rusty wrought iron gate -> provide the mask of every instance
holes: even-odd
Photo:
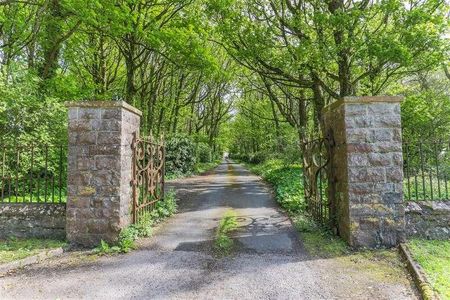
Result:
[[[330,228],[334,228],[334,194],[332,181],[333,167],[331,164],[331,159],[333,144],[331,138],[321,138],[309,141],[303,144],[303,176],[304,194],[307,206],[307,209],[314,219],[317,222]]]
[[[133,223],[138,223],[144,216],[152,211],[155,207],[157,202],[164,198],[165,151],[164,143],[162,136],[159,140],[155,140],[151,135],[147,137],[141,137],[135,132],[133,136],[132,147],[133,154],[132,161],[132,195],[133,200],[132,207]]]

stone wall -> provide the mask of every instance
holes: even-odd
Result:
[[[102,240],[115,243],[122,228],[129,224],[131,219],[130,211],[131,199],[131,168],[132,152],[131,145],[134,132],[139,130],[141,112],[124,102],[106,101],[91,101],[87,102],[77,102],[68,104],[69,110],[68,196],[67,209],[67,235],[70,242],[87,246],[95,246]]]
[[[400,105],[401,97],[346,97],[325,108],[323,113],[326,132],[332,136],[335,144],[332,150],[331,158],[332,176],[330,180],[330,185],[334,185],[334,196],[339,234],[351,245],[357,247],[363,247],[394,246],[404,239],[404,210],[402,190],[403,173],[402,168],[403,161],[402,152]]]
[[[66,204],[41,204],[35,203],[31,204],[19,203],[2,203],[0,206],[0,239],[10,238],[11,237],[28,238],[32,237],[39,238],[47,238],[64,239],[66,235],[65,230],[65,226]]]
[[[429,239],[450,239],[450,201],[441,202],[437,201],[421,201],[419,202],[408,202],[406,206],[405,216],[406,222],[406,233],[408,237],[417,237]]]

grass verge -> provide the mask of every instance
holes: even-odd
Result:
[[[176,194],[174,190],[170,190],[165,196],[164,200],[156,202],[156,206],[152,211],[141,216],[139,223],[130,225],[122,230],[119,236],[119,240],[115,245],[111,245],[102,240],[99,246],[94,249],[99,254],[105,254],[126,253],[136,248],[135,241],[141,237],[151,237],[154,225],[173,215],[177,211]]]
[[[35,255],[45,250],[63,247],[67,244],[65,241],[49,239],[41,239],[31,238],[29,239],[9,239],[4,241],[0,241],[0,264],[9,262],[25,258],[29,256]]]
[[[432,240],[415,239],[408,241],[407,245],[414,259],[422,268],[425,272],[428,280],[435,291],[444,299],[450,299],[450,241],[446,240]]]
[[[231,254],[234,246],[234,242],[230,235],[233,231],[237,229],[238,224],[237,221],[237,217],[235,213],[231,210],[226,213],[220,221],[217,229],[214,244],[214,249],[216,254],[220,256],[225,256]]]

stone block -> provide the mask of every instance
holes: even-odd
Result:
[[[378,128],[371,130],[373,137],[372,143],[373,142],[389,142],[393,141],[394,135],[394,133],[392,129]]]
[[[392,129],[393,131],[393,141],[398,143],[402,143],[402,132],[401,128],[394,128]]]
[[[118,131],[101,131],[97,133],[97,145],[120,145],[122,136],[120,132]]]
[[[401,118],[399,115],[395,114],[386,114],[388,115],[383,115],[374,117],[374,122],[378,127],[383,128],[394,128],[396,129],[401,128]]]
[[[90,185],[93,174],[89,171],[82,171],[74,170],[77,172],[74,172],[68,176],[68,185],[81,186],[86,186]]]
[[[450,203],[447,201],[421,201],[417,202],[407,202],[405,222],[406,222],[406,232],[407,236],[411,237],[431,239],[441,239],[446,240],[450,239]]]
[[[117,121],[121,121],[122,116],[122,112],[121,109],[115,108],[106,108],[102,110],[101,111],[101,119],[112,119]]]
[[[78,118],[79,120],[83,120],[100,119],[100,110],[99,110],[95,108],[91,108],[79,107],[78,110]]]
[[[403,203],[403,200],[402,193],[390,192],[386,192],[382,194],[382,198],[383,202],[384,203],[388,205],[393,204],[398,204]]]
[[[95,161],[91,158],[89,157],[81,156],[77,158],[76,163],[76,168],[79,172],[80,171],[94,170],[96,165],[95,166]]]
[[[369,128],[373,127],[373,124],[372,119],[364,115],[353,115],[345,118],[346,125],[346,128],[353,129]]]
[[[80,197],[73,197],[71,201],[67,204],[67,207],[71,209],[72,208],[89,208],[91,199],[89,198],[83,197],[83,196],[81,193]]]
[[[76,166],[77,157],[78,158],[84,156],[89,156],[90,146],[88,145],[81,145],[71,144],[71,147],[69,147],[69,154],[68,159],[69,165],[71,162],[75,164],[74,166]]]
[[[374,152],[383,153],[402,152],[402,145],[401,143],[391,142],[378,142],[375,147],[373,147]]]
[[[100,170],[95,173],[95,176],[92,177],[91,181],[93,185],[98,186],[111,186],[120,185],[120,179],[121,181],[120,173],[112,170]]]
[[[102,145],[97,144],[89,147],[89,155],[91,156],[104,155],[120,155],[121,153],[121,147],[119,143],[119,145],[111,144],[107,145],[101,144]]]
[[[373,191],[377,193],[391,192],[395,192],[395,187],[393,183],[385,182],[377,182],[379,183],[374,183],[373,187]]]
[[[398,167],[386,167],[386,179],[388,182],[395,183],[402,182],[403,180],[403,170],[397,166]]]
[[[119,120],[115,119],[103,119],[99,124],[99,131],[116,132],[121,130],[121,123]]]
[[[356,203],[358,204],[352,204],[350,207],[350,213],[352,217],[371,216],[378,216],[383,213],[384,209],[385,208],[380,206],[382,205],[368,204],[360,204]]]
[[[393,152],[392,155],[392,164],[395,166],[403,168],[403,154],[400,152]]]
[[[90,220],[87,224],[88,233],[97,234],[102,234],[105,232],[109,232],[111,229],[108,220],[97,219],[95,220]]]
[[[345,115],[348,116],[366,116],[367,114],[367,107],[366,105],[354,104],[350,104],[345,107]]]
[[[361,142],[357,143],[346,143],[347,149],[347,153],[370,153],[376,150],[376,146],[373,145],[369,143],[364,143]]]
[[[363,153],[349,153],[348,156],[348,166],[353,167],[355,166],[358,167],[368,166],[369,164],[369,158],[367,154]]]
[[[382,102],[378,102],[376,103],[372,103],[369,105],[367,105],[368,113],[369,115],[374,116],[382,116],[389,115],[394,116],[398,115],[399,111],[398,112],[397,105],[399,104],[386,103]]]
[[[360,183],[369,182],[367,183],[376,182],[385,182],[386,174],[385,168],[379,167],[362,167],[358,168],[352,167],[353,168],[349,168],[349,173],[348,177],[349,183],[358,182],[356,183]]]
[[[355,128],[351,129],[347,129],[347,142],[350,143],[369,143],[373,141],[373,136],[372,132],[364,128]]]
[[[349,195],[349,199],[350,199],[352,203],[360,203],[369,204],[384,203],[380,194],[371,192],[372,191],[368,191],[368,192],[358,194],[350,193]]]
[[[91,119],[87,120],[83,119],[77,119],[75,120],[69,120],[69,126],[71,129],[71,133],[83,132],[100,127],[100,123],[101,121],[97,119]]]
[[[92,132],[81,132],[77,131],[79,132],[74,132],[69,134],[69,144],[72,145],[95,145],[96,143],[96,137],[97,139],[96,133]]]
[[[368,156],[369,165],[372,166],[388,166],[392,164],[392,155],[388,153],[389,154],[381,153],[383,154],[377,153],[369,153]]]
[[[434,213],[439,213],[450,214],[450,203],[449,201],[445,202],[437,201],[432,201],[431,203],[431,207]]]
[[[120,168],[120,164],[126,162],[117,159],[115,156],[109,155],[99,155],[95,157],[95,166],[96,170],[119,170]],[[127,165],[131,168],[131,162]]]
[[[94,186],[79,186],[77,187],[78,191],[77,195],[86,197],[87,196],[92,196],[96,195],[96,187]]]
[[[69,108],[68,111],[68,117],[69,123],[71,120],[75,120],[78,119],[78,108],[74,107],[76,108]]]

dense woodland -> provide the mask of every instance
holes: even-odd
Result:
[[[124,100],[143,111],[142,130],[157,135],[164,133],[173,149],[178,149],[177,143],[190,144],[195,150],[186,154],[206,162],[220,156],[225,151],[255,162],[271,157],[280,157],[293,161],[298,160],[302,142],[321,135],[321,110],[324,105],[344,96],[363,95],[401,94],[406,96],[403,106],[404,139],[448,138],[450,130],[450,80],[448,44],[448,3],[443,0],[261,0],[120,0],[2,0],[0,4],[0,132],[3,145],[35,143],[63,144],[67,138],[66,101]]]

